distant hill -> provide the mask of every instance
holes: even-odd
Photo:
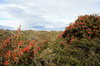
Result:
[[[0,25],[0,29],[9,30],[14,29],[12,27]]]

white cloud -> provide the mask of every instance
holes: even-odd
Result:
[[[5,18],[14,19],[16,20],[0,20],[0,25],[9,26],[14,28],[12,29],[16,29],[20,24],[22,25],[22,29],[25,30],[29,29],[40,30],[64,30],[64,29],[69,23],[74,21],[77,17],[77,16],[81,15],[88,14],[100,13],[99,10],[100,12],[100,5],[97,3],[100,3],[100,0],[5,0],[6,3],[0,4],[0,18]]]

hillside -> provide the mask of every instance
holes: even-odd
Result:
[[[67,27],[66,27],[65,31],[31,31],[33,30],[23,31],[19,30],[15,31],[4,30],[0,30],[0,66],[100,66],[100,16],[94,15],[82,15],[84,16],[79,16],[74,23],[71,24]]]

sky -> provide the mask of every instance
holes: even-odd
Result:
[[[21,29],[24,30],[38,30],[55,31],[60,31],[64,30],[67,25],[68,27],[68,25],[76,20],[78,16],[88,14],[100,14],[100,0],[0,0],[0,29],[6,29],[15,30],[17,29],[19,25],[21,25]]]

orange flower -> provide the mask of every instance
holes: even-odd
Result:
[[[22,45],[23,43],[23,41],[19,41],[18,45]]]
[[[18,45],[22,45],[22,43],[18,43]]]
[[[96,31],[96,29],[93,29],[93,31]]]
[[[12,57],[13,56],[17,56],[19,54],[17,53],[13,53]]]
[[[90,34],[93,32],[88,32]]]
[[[86,38],[90,39],[92,38],[88,37]]]
[[[11,55],[11,51],[9,51],[5,54],[8,56]]]
[[[12,52],[8,51],[5,56],[6,58],[10,57],[11,53]]]
[[[30,47],[34,46],[34,44],[29,44]]]
[[[24,50],[20,50],[20,54],[23,54],[25,51]]]
[[[10,39],[7,39],[2,43],[7,44],[5,43],[10,42]]]
[[[25,52],[29,51],[29,47],[25,47],[23,50],[23,52]]]
[[[4,64],[7,65],[11,62],[8,61],[5,61]]]
[[[30,40],[29,45],[34,43],[31,41]]]
[[[19,52],[19,57],[22,57],[24,55],[20,53]]]
[[[13,57],[13,59],[15,62],[18,58],[19,57]]]
[[[37,47],[37,50],[40,50],[40,47]]]
[[[19,49],[14,49],[14,51],[17,51]]]

